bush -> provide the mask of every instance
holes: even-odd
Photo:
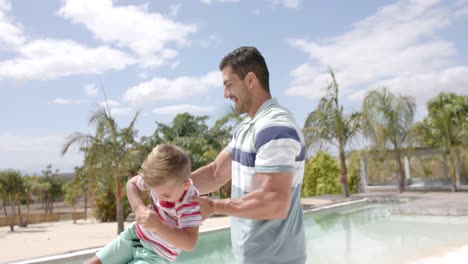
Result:
[[[340,171],[337,160],[327,153],[320,151],[313,158],[306,163],[305,168],[303,184],[301,192],[302,197],[312,196],[326,194],[339,194],[343,191],[337,179]]]
[[[347,165],[347,177],[349,190],[350,194],[354,194],[359,192],[360,176],[360,152],[352,152],[354,153],[350,154],[346,161]]]

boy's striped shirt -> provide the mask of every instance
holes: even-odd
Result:
[[[190,197],[199,197],[199,192],[191,183],[191,186],[176,203],[169,203],[159,200],[156,192],[152,188],[150,192],[151,200],[151,207],[162,221],[180,229],[192,227],[199,227],[202,223],[202,216],[199,204],[188,201]],[[136,222],[136,232],[138,237],[150,246],[159,255],[170,261],[174,261],[181,251],[182,250],[173,246],[155,233],[147,230]],[[140,191],[149,190],[140,174],[136,182],[136,186]]]

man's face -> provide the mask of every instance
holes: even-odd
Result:
[[[182,182],[182,183],[178,181],[169,181],[163,184],[153,187],[152,186],[152,190],[156,192],[158,199],[158,200],[167,202],[172,203],[178,202],[186,190],[188,190],[191,185],[190,180],[186,180]]]
[[[248,88],[244,80],[241,80],[238,75],[233,72],[231,66],[226,66],[222,71],[223,80],[224,88],[224,98],[229,99],[233,102],[237,113],[238,114],[248,113],[250,105],[251,99],[249,93]]]

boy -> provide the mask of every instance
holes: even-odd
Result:
[[[135,215],[136,221],[116,238],[99,251],[86,263],[91,264],[164,263],[175,260],[181,250],[190,251],[194,248],[198,237],[198,230],[203,221],[199,205],[190,201],[189,197],[198,196],[198,192],[193,185],[189,177],[191,173],[191,163],[187,154],[179,147],[167,144],[161,144],[154,148],[142,165],[141,174],[133,177],[127,182],[127,196]],[[149,191],[151,198],[151,208],[145,207],[140,191]]]

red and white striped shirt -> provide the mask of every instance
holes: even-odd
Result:
[[[157,194],[152,188],[150,192],[151,200],[151,209],[153,209],[162,221],[172,226],[180,229],[192,227],[199,227],[202,223],[202,216],[199,204],[198,203],[188,202],[189,197],[195,197],[199,196],[198,190],[191,184],[190,188],[186,191],[178,201],[174,203],[169,203],[164,201],[160,201],[157,197]],[[170,261],[174,261],[181,251],[182,250],[173,246],[162,238],[157,234],[151,231],[146,230],[143,226],[136,224],[136,233],[139,238],[147,243],[159,255]],[[146,190],[144,181],[140,174],[136,182],[136,187],[141,191]]]

